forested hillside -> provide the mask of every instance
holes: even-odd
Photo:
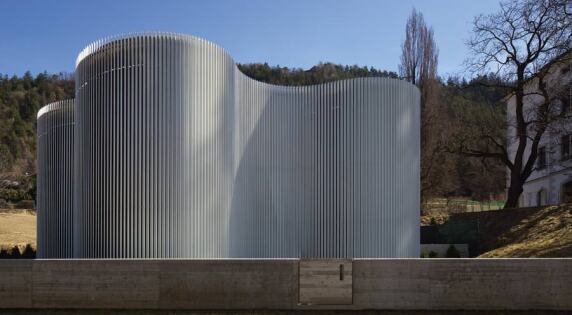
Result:
[[[35,77],[27,72],[23,77],[0,75],[0,203],[7,201],[15,202],[24,199],[30,199],[35,197],[35,167],[36,145],[36,115],[39,108],[48,103],[58,100],[73,97],[74,93],[74,82],[72,76],[64,74],[52,75],[43,72]]]
[[[21,77],[0,76],[0,202],[18,202],[22,199],[35,199],[36,114],[38,109],[46,103],[74,97],[74,81],[71,75],[52,75],[44,73],[34,77],[28,73]],[[440,100],[444,103],[445,111],[439,114],[439,119],[446,121],[445,127],[456,132],[464,132],[463,121],[469,119],[482,119],[484,123],[495,123],[494,119],[504,119],[503,106],[498,103],[503,95],[502,91],[485,88],[479,84],[493,79],[481,77],[469,82],[460,79],[450,78],[445,82],[439,81]],[[497,164],[483,164],[480,160],[463,158],[451,152],[435,162],[444,167],[439,169],[440,175],[430,186],[429,196],[462,196],[480,198],[486,198],[490,195],[500,193],[504,188],[504,168]],[[381,70],[370,67],[346,66],[329,63],[321,63],[307,70],[274,66],[263,64],[240,64],[238,68],[251,78],[264,82],[281,85],[309,85],[359,77],[383,77],[398,78],[395,72]],[[503,135],[504,130],[499,130],[499,138]],[[438,132],[453,132],[450,130],[438,130]]]
[[[272,84],[281,85],[308,85],[319,84],[339,80],[363,77],[381,77],[398,78],[397,73],[391,71],[379,70],[372,67],[346,66],[330,63],[321,63],[307,70],[296,68],[279,67],[279,66],[272,67],[267,64],[253,63],[255,64],[239,64],[238,67],[244,74],[256,80]]]
[[[477,77],[469,81],[457,78],[448,78],[446,82],[440,82],[441,90],[439,100],[444,104],[445,110],[442,118],[447,122],[442,127],[447,130],[435,131],[445,133],[449,138],[445,139],[442,149],[448,161],[454,163],[450,172],[445,172],[443,179],[448,185],[438,182],[436,188],[442,187],[443,191],[435,190],[427,197],[458,196],[471,197],[477,199],[498,199],[498,195],[505,193],[506,168],[500,161],[460,155],[455,150],[462,141],[473,141],[474,136],[480,134],[478,129],[490,130],[491,136],[500,143],[504,143],[506,138],[506,107],[502,100],[507,94],[504,89],[489,87],[494,83],[499,84],[500,78],[490,75]]]

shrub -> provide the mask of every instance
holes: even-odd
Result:
[[[9,258],[20,258],[21,256],[21,254],[18,246],[17,245],[13,247],[11,251],[11,257]]]
[[[35,205],[33,200],[20,200],[15,206],[15,208],[20,209],[34,209]]]
[[[459,258],[461,257],[460,253],[456,248],[454,245],[450,245],[448,249],[447,248],[446,256],[444,257],[451,258]]]
[[[5,249],[0,249],[0,259],[4,259],[9,258],[10,255],[9,254],[7,250]]]
[[[36,252],[29,243],[25,247],[24,251],[22,253],[22,258],[30,259],[34,259],[36,256]]]
[[[430,251],[428,255],[429,258],[436,258],[438,257],[438,253],[434,251]]]
[[[30,199],[30,197],[26,191],[25,190],[13,189],[0,189],[0,199],[3,199],[10,202],[18,202],[22,200]]]
[[[27,244],[24,249],[22,253],[20,250],[18,246],[14,246],[9,252],[7,249],[0,249],[0,259],[32,259],[36,258],[36,253],[35,249],[30,245],[32,244]]]

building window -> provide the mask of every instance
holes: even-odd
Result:
[[[545,189],[542,189],[538,191],[537,196],[537,206],[543,206],[547,204],[547,194]]]
[[[562,185],[561,194],[561,199],[563,203],[572,203],[572,181],[570,181]]]
[[[572,85],[570,85],[569,88],[568,95],[567,99],[565,98],[561,100],[561,114],[564,115],[568,115],[572,113]]]
[[[566,135],[561,137],[561,159],[562,161],[567,160],[572,158],[572,135]]]
[[[547,156],[546,147],[541,147],[538,149],[537,160],[537,169],[542,169],[546,167],[547,160]]]

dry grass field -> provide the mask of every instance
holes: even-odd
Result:
[[[31,244],[33,248],[36,248],[36,216],[35,211],[31,210],[15,209],[0,209],[0,248],[11,248],[15,245],[18,245],[22,250],[26,244]]]

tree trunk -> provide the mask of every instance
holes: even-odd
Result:
[[[516,126],[518,137],[518,145],[514,160],[513,165],[510,169],[510,186],[508,190],[507,200],[504,207],[505,209],[510,208],[519,208],[519,198],[523,190],[522,169],[525,149],[528,141],[527,132],[527,126],[525,122],[523,111],[524,111],[524,66],[518,64],[517,69],[517,86],[515,91],[516,101],[515,115],[517,126]]]
[[[523,186],[520,180],[519,176],[514,176],[516,175],[511,174],[511,181],[510,186],[508,190],[507,196],[507,200],[505,204],[504,209],[512,208],[516,208],[519,207],[519,198],[521,194],[523,191]]]

